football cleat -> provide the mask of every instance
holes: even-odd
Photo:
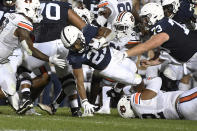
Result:
[[[71,112],[73,117],[82,117],[82,113],[79,107],[75,108],[71,108]]]
[[[36,112],[34,108],[30,108],[32,109],[26,111],[25,114],[26,115],[35,115],[40,116],[41,114]]]
[[[109,111],[111,110],[103,107],[102,107],[96,112],[94,113],[103,114],[110,114],[111,112]]]
[[[23,94],[22,92],[22,97],[20,102],[19,105],[19,109],[17,110],[17,114],[24,114],[25,112],[33,107],[33,104],[30,97],[30,92],[24,92]]]
[[[31,100],[27,99],[22,99],[22,100],[19,105],[19,109],[17,110],[17,114],[23,114],[28,110],[32,108],[33,108],[33,102],[32,104]]]
[[[54,115],[57,110],[55,108],[53,104],[48,105],[50,106],[46,105],[43,105],[45,104],[38,103],[38,105],[37,106],[42,110],[46,112],[50,115]]]

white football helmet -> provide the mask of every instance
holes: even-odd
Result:
[[[62,43],[63,43],[65,48],[69,48],[68,49],[73,51],[76,52],[82,53],[85,49],[85,36],[84,38],[83,34],[77,27],[73,26],[68,26],[64,28],[61,32],[61,37]],[[78,48],[75,47],[75,45],[77,45],[78,43]]]
[[[81,9],[77,7],[76,7],[72,10],[74,10],[76,14],[80,16],[82,19],[83,20],[88,24],[89,24],[93,21],[94,17],[92,13],[86,8]]]
[[[192,0],[193,5],[194,4],[197,4],[197,0]]]
[[[135,116],[135,115],[132,109],[130,102],[130,98],[126,97],[128,96],[123,96],[119,101],[117,105],[118,113],[119,113],[121,117],[126,118],[134,118]]]
[[[41,14],[41,8],[39,0],[16,0],[15,7],[16,5],[16,12],[18,13],[22,13],[26,16],[30,18],[33,22],[34,23],[40,23],[40,22],[43,18]]]
[[[132,14],[132,13],[124,11],[120,13],[116,18],[113,23],[113,28],[114,30],[117,34],[117,38],[121,38],[131,34],[132,31],[134,27],[135,23],[135,19],[133,15]]]
[[[177,12],[179,10],[180,4],[179,0],[163,0],[162,3],[163,8],[164,10],[165,16],[170,17],[168,18],[173,18],[174,16]]]
[[[156,22],[160,20],[164,17],[164,13],[163,9],[161,5],[156,3],[148,3],[144,5],[141,10],[140,15],[141,18],[145,20],[142,21],[147,25],[144,26],[151,26],[155,24]]]

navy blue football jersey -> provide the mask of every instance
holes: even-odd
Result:
[[[184,24],[190,21],[192,18],[194,14],[194,9],[192,8],[192,4],[187,0],[180,0],[180,6],[178,11],[174,17],[173,16],[173,20],[174,20],[182,24]]]
[[[173,57],[180,62],[187,62],[197,51],[197,42],[196,44],[197,38],[197,31],[191,31],[186,28],[177,22],[171,19],[167,18],[163,18],[163,19],[159,21],[152,27],[151,31],[153,35],[156,34],[164,32],[168,34],[169,36],[169,40],[166,42],[162,44],[161,48],[166,49],[172,57]]]
[[[56,1],[52,2],[41,2],[42,12],[43,19],[41,22],[41,23],[33,25],[35,26],[34,28],[35,42],[39,43],[44,42],[52,41],[53,40],[60,39],[60,35],[61,31],[65,26],[69,25],[68,20],[68,9],[72,8],[70,3],[65,2],[61,2]]]
[[[95,69],[100,70],[101,70],[105,69],[111,60],[111,55],[109,47],[107,45],[107,47],[99,49],[100,50],[91,49],[87,49],[87,50],[83,52],[85,53],[80,53],[69,51],[68,57],[67,58],[69,62],[70,66],[71,64],[73,69],[77,69],[82,68],[82,64],[85,64],[90,66]]]

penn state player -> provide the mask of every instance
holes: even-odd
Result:
[[[188,29],[195,29],[195,24],[193,23],[196,23],[196,19],[194,17],[194,5],[187,0],[163,0],[162,3],[162,4],[164,11],[165,16],[171,18],[177,22],[181,24],[185,24],[186,25]]]
[[[131,12],[129,12],[124,11],[120,13],[119,14],[115,19],[113,22],[112,28],[116,34],[116,36],[114,40],[110,41],[110,46],[118,50],[123,51],[124,51],[139,43],[140,41],[140,39],[136,33],[136,32],[133,31],[134,23],[135,25],[135,20]],[[110,105],[109,107],[110,102],[110,98],[106,96],[108,95],[107,94],[112,97],[112,96],[114,97],[116,96],[111,94],[115,94],[119,96],[120,92],[122,91],[122,86],[125,87],[125,85],[122,85],[120,88],[118,83],[118,85],[116,85],[116,82],[112,80],[105,79],[101,82],[104,83],[101,85],[105,85],[102,89],[102,102],[103,106],[95,113],[106,114],[110,114]],[[128,88],[130,87],[132,86],[128,86]],[[117,88],[119,87],[120,89]],[[114,86],[115,85],[117,86]],[[115,88],[112,88],[113,87]]]
[[[38,25],[37,24],[35,35],[35,42],[38,43],[47,43],[51,44],[54,43],[58,43],[58,39],[60,39],[60,33],[63,27],[67,26],[70,24],[71,24],[83,31],[84,35],[88,44],[92,37],[98,33],[101,39],[95,39],[93,40],[100,41],[101,44],[104,39],[105,42],[105,38],[101,36],[105,36],[107,40],[108,39],[110,38],[110,34],[109,37],[107,36],[111,31],[105,28],[97,28],[85,23],[71,8],[71,6],[69,3],[61,2],[53,1],[55,2],[45,2],[41,3],[41,5],[43,9],[42,13],[43,17],[43,21]],[[62,100],[58,100],[54,107],[57,108],[60,103],[58,102]],[[65,75],[61,75],[62,79],[65,81],[67,77]],[[61,98],[59,99],[64,99],[65,95],[60,95]],[[55,112],[51,113],[49,114],[55,114],[53,113]],[[66,56],[66,55],[67,54],[63,55]],[[60,72],[62,71],[63,72],[61,69]],[[71,76],[73,75],[71,74],[70,74]],[[40,107],[42,106],[43,108],[42,104]],[[49,30],[50,28],[50,32]]]
[[[188,30],[188,29],[176,22],[171,19],[164,17],[164,12],[161,5],[160,5],[156,3],[148,3],[141,9],[141,13],[140,14],[143,19],[143,21],[146,26],[152,33],[152,35],[150,39],[143,43],[136,46],[131,49],[127,50],[126,52],[128,56],[134,56],[145,52],[154,48],[159,47],[167,51],[169,54],[171,56],[177,61],[181,63],[185,63],[187,67],[187,68],[195,70],[197,69],[195,65],[196,65],[196,55],[197,47],[195,43],[196,35],[197,32]],[[184,44],[187,43],[187,45]]]
[[[159,77],[153,77],[150,79],[145,79],[144,82],[146,86],[146,88],[144,85],[140,85],[140,91],[138,86],[138,92],[135,93],[130,96],[125,96],[119,100],[117,108],[120,115],[125,118],[133,118],[138,117],[142,119],[149,118],[156,119],[180,119],[193,120],[197,120],[197,116],[195,112],[197,111],[197,99],[196,95],[197,87],[194,88],[187,91],[180,91],[164,92],[160,90],[162,82],[161,78]]]
[[[67,26],[62,30],[61,35],[61,39],[64,45],[64,47],[69,49],[69,53],[67,57],[67,58],[73,69],[73,73],[75,77],[80,98],[81,98],[82,106],[85,110],[84,109],[84,114],[90,114],[94,112],[94,110],[95,106],[90,104],[87,99],[84,87],[84,78],[83,73],[82,64],[86,64],[92,67],[98,71],[100,75],[104,76],[105,77],[110,78],[116,81],[118,81],[122,83],[131,85],[134,84],[139,84],[141,81],[141,76],[137,74],[136,73],[137,69],[135,63],[129,59],[122,59],[122,52],[119,51],[109,47],[109,46],[103,47],[105,48],[96,49],[90,45],[87,46],[85,43],[85,39],[81,31],[75,27],[73,26]],[[132,66],[129,65],[131,64]],[[116,75],[119,74],[118,76]]]

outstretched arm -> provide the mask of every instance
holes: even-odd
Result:
[[[21,28],[17,28],[15,32],[15,36],[17,36],[18,37],[20,42],[22,46],[27,52],[28,54],[33,56],[41,60],[48,62],[50,62],[60,67],[60,68],[64,68],[65,64],[65,60],[61,59],[58,59],[58,55],[50,56],[50,57],[46,55],[40,51],[38,49],[34,48],[33,43],[30,37],[30,32],[26,30]]]
[[[169,40],[169,35],[166,33],[158,33],[160,34],[153,35],[150,39],[145,42],[134,47],[126,51],[126,52],[129,57],[132,56],[136,56],[141,54],[145,52],[160,46],[164,43]]]
[[[28,51],[28,55],[30,52],[31,51],[32,51],[32,55],[35,57],[44,61],[48,61],[47,62],[49,61],[49,57],[48,56],[44,54],[40,51],[37,49],[33,47],[33,43],[31,38],[30,37],[30,32],[26,30],[21,28],[17,28],[16,33],[15,31],[15,35],[19,37],[19,41],[23,43],[22,44],[27,44],[27,47],[25,47],[30,49],[30,51]],[[22,45],[24,46],[26,45]]]
[[[84,82],[83,69],[81,68],[79,69],[73,69],[73,73],[75,77],[76,82],[79,95],[82,100],[85,99],[87,99],[86,92],[84,86]]]

